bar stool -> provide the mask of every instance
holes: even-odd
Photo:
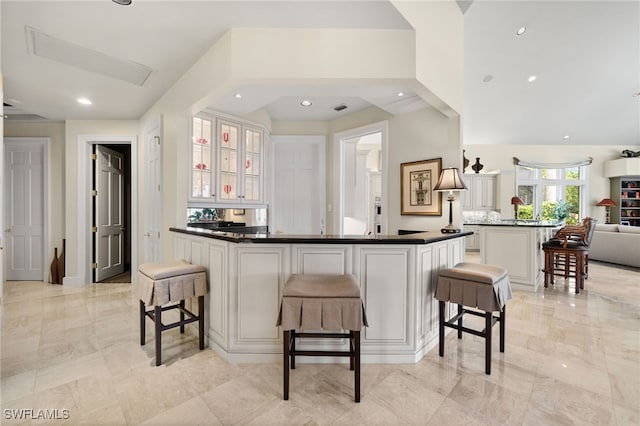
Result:
[[[355,402],[360,402],[360,331],[362,325],[368,326],[357,280],[354,275],[304,274],[294,274],[286,281],[283,291],[277,325],[283,328],[283,400],[289,400],[289,369],[295,369],[295,356],[333,356],[350,358],[350,370],[354,371]],[[313,350],[301,350],[296,348],[296,338],[316,338],[349,339],[349,351]],[[337,330],[349,332],[299,332],[295,330]]]
[[[439,356],[444,357],[445,333],[445,327],[455,328],[458,332],[458,339],[461,339],[463,331],[485,338],[485,374],[491,374],[491,361],[492,327],[496,322],[500,322],[500,352],[504,352],[506,311],[506,302],[513,297],[507,271],[503,268],[496,266],[463,262],[457,264],[452,268],[441,269],[438,274],[438,279],[435,297],[439,302]],[[480,331],[463,326],[463,317],[466,313],[485,318],[485,329]],[[445,305],[446,301],[458,304],[458,313],[449,320],[445,320]],[[463,306],[480,309],[484,312],[466,309]],[[499,316],[494,316],[493,311],[500,311]]]
[[[159,263],[146,263],[139,266],[136,285],[134,290],[140,299],[139,307],[140,311],[140,342],[141,346],[145,345],[145,320],[148,316],[155,324],[155,356],[156,366],[161,365],[161,332],[180,326],[180,332],[184,333],[186,324],[198,321],[199,333],[199,349],[204,349],[204,296],[207,292],[206,272],[204,267],[191,264],[183,260],[173,260]],[[180,314],[180,320],[166,325],[162,323],[162,312],[176,308]],[[185,299],[196,296],[198,300],[198,316],[185,308]],[[146,306],[153,306],[153,310],[147,311]],[[168,306],[162,305],[178,302]]]
[[[544,277],[544,287],[548,288],[548,283],[555,284],[555,276],[562,276],[566,279],[571,278],[575,278],[575,291],[577,295],[584,286],[584,281],[588,276],[588,258],[589,248],[597,222],[597,220],[588,217],[583,220],[582,225],[566,226],[557,231],[554,237],[542,244],[542,248],[545,256]]]

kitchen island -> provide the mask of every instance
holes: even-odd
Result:
[[[507,269],[512,287],[535,292],[544,279],[544,255],[541,244],[551,238],[562,225],[560,221],[503,220],[498,222],[477,224],[480,228],[480,251],[481,263],[500,266]]]
[[[278,362],[282,354],[281,330],[275,326],[283,285],[292,273],[314,273],[354,274],[358,280],[369,323],[362,333],[362,363],[416,363],[438,342],[438,312],[434,294],[438,269],[462,262],[464,255],[464,237],[471,233],[443,234],[439,231],[397,236],[282,235],[260,234],[241,234],[190,228],[171,228],[174,246],[174,256],[203,266],[208,270],[209,296],[205,304],[205,320],[208,325],[208,346],[229,362]],[[335,348],[335,342],[326,340],[308,342],[308,347]],[[320,362],[336,360],[320,358]]]

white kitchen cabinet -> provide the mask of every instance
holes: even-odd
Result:
[[[464,211],[485,210],[496,210],[496,175],[484,174],[464,174],[464,180],[468,188],[468,191],[462,191],[463,206]]]
[[[191,131],[190,182],[189,201],[192,205],[207,206],[225,205],[225,207],[252,205],[264,205],[265,201],[264,192],[265,132],[261,127],[244,122],[226,119],[210,114],[203,113],[193,117]]]
[[[480,247],[479,232],[479,225],[463,225],[464,231],[468,231],[473,232],[473,234],[465,237],[465,251],[479,251]]]

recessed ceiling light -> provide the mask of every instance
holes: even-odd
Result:
[[[114,0],[112,1],[120,5],[130,5],[132,2],[132,0]]]
[[[92,103],[89,99],[85,98],[79,98],[78,97],[77,102],[84,105],[91,105]]]
[[[530,82],[532,82],[536,80],[537,78],[537,76],[535,75],[533,75],[529,77],[528,80]]]
[[[234,97],[238,99],[242,98],[242,95],[239,93],[237,93],[233,96],[236,96]]]
[[[312,104],[312,102],[308,100],[304,100],[300,102],[300,105],[304,107],[310,107]]]
[[[519,36],[523,35],[527,30],[526,26],[522,26],[517,30],[516,35]]]
[[[487,74],[489,75],[487,75],[481,80],[485,83],[488,83],[489,82],[493,79],[493,75]]]
[[[404,96],[404,92],[401,91],[397,93],[398,98],[399,97],[403,97]]]
[[[568,135],[564,135],[563,138],[565,140],[567,140],[571,137]]]
[[[632,97],[640,97],[640,92],[636,92],[632,94]]]

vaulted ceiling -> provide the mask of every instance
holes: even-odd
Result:
[[[41,118],[51,120],[82,119],[137,119],[230,27],[294,28],[412,29],[390,1],[165,1],[133,0],[132,6],[121,7],[108,0],[76,1],[30,1],[4,0],[0,3],[2,24],[2,68],[6,119],[13,120]],[[463,114],[464,143],[603,144],[640,144],[640,97],[632,95],[640,91],[640,13],[638,1],[475,1],[457,1],[465,13],[465,102]],[[396,97],[397,88],[374,86],[327,88],[298,86],[262,87],[243,95],[252,99],[251,108],[265,108],[275,120],[327,120],[374,105],[394,114],[428,105],[410,92],[401,104]],[[211,106],[224,112],[240,114],[226,98]],[[308,98],[314,102],[314,108],[301,109],[299,101]],[[88,97],[94,102],[89,108],[76,102],[79,97]],[[349,107],[340,112],[333,109],[342,103]],[[516,31],[526,25],[527,31],[518,37]]]

